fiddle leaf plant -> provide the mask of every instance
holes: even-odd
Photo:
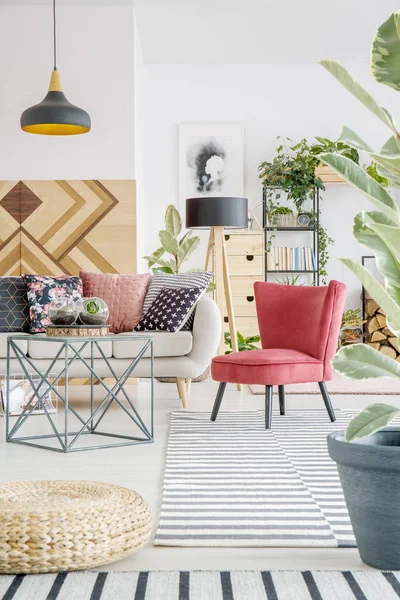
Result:
[[[162,272],[170,274],[180,274],[182,265],[199,245],[200,238],[194,235],[191,230],[187,231],[182,237],[179,237],[182,231],[182,221],[179,212],[174,205],[168,205],[164,218],[164,229],[159,232],[159,237],[161,245],[149,256],[144,257],[148,262],[148,266],[154,272]],[[215,290],[215,284],[210,282],[207,289],[208,292]],[[202,270],[195,268],[188,270],[193,272]],[[171,256],[169,259],[163,258],[166,254]]]
[[[319,155],[320,159],[335,170],[340,176],[370,200],[375,207],[374,211],[362,211],[356,215],[353,225],[353,234],[357,241],[371,250],[375,255],[377,267],[384,279],[383,286],[362,266],[350,259],[341,259],[344,264],[358,277],[369,294],[387,315],[387,326],[400,341],[400,216],[398,204],[387,189],[367,172],[347,157],[328,152]],[[380,151],[376,152],[356,133],[348,127],[343,127],[340,139],[347,144],[370,155],[376,166],[377,173],[394,184],[400,184],[400,134],[390,113],[377,102],[348,72],[344,67],[334,61],[322,60],[321,65],[385,125],[391,130],[392,135]],[[396,378],[400,382],[400,363],[365,344],[353,344],[340,349],[332,360],[334,370],[351,379],[358,380],[385,377]],[[372,44],[371,71],[377,81],[400,91],[400,42],[399,38],[400,10],[392,15],[378,30]],[[375,433],[390,422],[399,412],[397,408],[382,404],[374,404],[369,406],[353,419],[347,429],[345,438],[348,442]]]
[[[183,264],[197,247],[200,241],[199,236],[194,236],[192,231],[190,230],[179,239],[182,229],[182,221],[179,213],[174,205],[169,205],[166,210],[164,221],[164,229],[159,232],[159,237],[161,246],[152,253],[152,255],[143,257],[148,261],[149,268],[158,265],[152,270],[173,274],[178,274]],[[168,253],[171,257],[168,261],[161,257]]]

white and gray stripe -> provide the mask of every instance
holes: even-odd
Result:
[[[397,600],[400,596],[400,572],[356,571],[234,571],[230,572],[204,571],[189,572],[181,571],[121,572],[111,572],[80,572],[38,575],[0,576],[0,599],[5,600],[194,600],[332,600]]]
[[[216,422],[210,422],[209,414],[181,411],[172,413],[159,526],[155,538],[155,545],[188,546],[216,546],[347,547],[355,546],[355,541],[335,463],[329,458],[325,436],[331,431],[344,429],[353,415],[349,412],[337,411],[337,422],[330,423],[325,410],[292,410],[285,416],[273,415],[273,430],[265,430],[262,411],[220,413]]]

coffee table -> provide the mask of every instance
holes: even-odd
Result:
[[[121,340],[120,336],[111,334],[103,337],[43,337],[40,342],[52,344],[57,343],[62,346],[54,352],[54,358],[44,373],[40,371],[33,360],[22,352],[17,343],[22,340],[32,340],[32,336],[8,336],[7,351],[6,432],[6,442],[28,445],[64,453],[154,442],[154,357],[152,335],[123,336],[123,341],[143,341],[143,346],[121,375],[117,375],[105,354],[99,342]],[[124,385],[134,369],[149,348],[151,355],[150,421],[147,426],[125,389]],[[33,418],[32,413],[37,405],[51,391],[58,397],[64,410],[64,426],[61,432],[57,427],[56,419],[49,412],[45,403],[40,404],[54,432],[50,434],[34,435],[16,437],[17,433],[29,418]],[[10,425],[9,402],[11,358],[17,359],[26,378],[29,382],[34,392],[30,400],[11,428]],[[89,371],[90,383],[90,417],[83,417],[69,402],[69,370],[72,364],[77,361],[83,363]],[[113,404],[118,404],[131,421],[138,435],[129,435],[98,430],[99,425]],[[119,442],[84,446],[75,446],[82,436],[96,436],[116,438]],[[109,386],[103,380],[96,372],[94,357],[95,348],[101,356],[95,359],[106,364],[109,376],[115,380],[115,384]],[[104,388],[105,394],[99,405],[95,408],[94,389],[96,381]],[[71,414],[80,422],[78,431],[70,431],[69,420]],[[46,445],[44,440],[58,440],[59,446]],[[65,382],[64,393],[56,386],[62,378]],[[85,358],[82,353],[88,345],[90,349],[90,358]]]

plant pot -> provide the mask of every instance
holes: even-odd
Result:
[[[373,435],[350,443],[344,442],[344,432],[334,432],[328,436],[328,448],[330,456],[337,464],[341,483],[361,558],[366,564],[381,570],[400,570],[400,427],[388,427]]]

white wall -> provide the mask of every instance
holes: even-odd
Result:
[[[148,254],[158,246],[157,233],[162,226],[163,213],[168,203],[178,203],[177,125],[181,122],[243,122],[245,132],[245,193],[254,207],[261,201],[261,188],[257,174],[257,166],[264,160],[272,159],[277,143],[276,136],[288,136],[295,140],[306,137],[310,140],[316,135],[336,139],[344,122],[350,126],[369,142],[377,147],[390,136],[390,132],[318,65],[147,65],[143,70],[145,101],[145,109],[143,114],[145,135],[142,144],[146,214],[142,224],[146,231],[145,250]],[[371,254],[352,239],[352,218],[359,210],[372,208],[368,201],[345,184],[328,186],[323,195],[323,220],[328,232],[336,240],[328,267],[329,276],[343,281],[349,285],[348,305],[360,306],[360,283],[336,258],[342,256],[351,257],[358,261],[362,254]],[[377,85],[369,75],[368,65],[349,66],[352,72],[388,108],[396,109],[398,98],[393,90]],[[191,260],[190,266],[202,266],[205,248],[204,241]]]
[[[58,40],[58,65],[65,94],[70,101],[88,111],[92,120],[92,129],[88,134],[68,137],[37,136],[21,132],[19,124],[21,112],[29,106],[40,102],[46,93],[52,69],[52,10],[49,6],[0,6],[0,179],[82,179],[86,178],[127,179],[135,177],[134,158],[133,29],[132,6],[59,6],[57,10]]]

